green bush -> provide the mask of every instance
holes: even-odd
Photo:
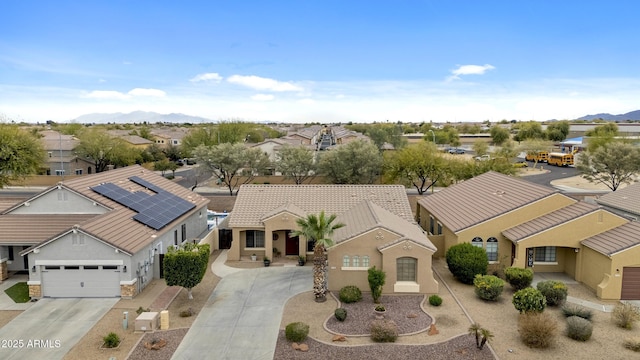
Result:
[[[633,323],[640,319],[640,309],[636,306],[628,302],[627,302],[617,304],[612,313],[612,321],[618,326],[625,329],[632,329]]]
[[[352,303],[360,301],[362,299],[362,295],[361,291],[358,287],[353,285],[342,287],[339,292],[339,300],[345,303]]]
[[[527,312],[541,312],[545,310],[546,304],[546,299],[539,290],[532,288],[526,288],[516,292],[513,297],[512,302],[516,309],[522,313]]]
[[[343,308],[338,308],[334,311],[334,315],[337,320],[341,322],[345,320],[347,316],[347,310]]]
[[[384,271],[373,266],[373,267],[368,269],[368,283],[369,283],[372,296],[374,303],[379,303],[379,299],[382,294],[382,288],[385,284],[386,274]]]
[[[560,281],[550,280],[546,281],[542,281],[537,284],[537,289],[545,296],[546,300],[548,306],[556,306],[562,304],[566,299],[568,292],[567,285]]]
[[[565,304],[561,309],[562,312],[565,317],[577,316],[590,321],[593,315],[592,311],[586,308],[579,306],[571,304]]]
[[[430,305],[435,306],[439,306],[441,305],[443,300],[442,299],[439,295],[435,294],[433,295],[431,295],[428,299]]]
[[[585,341],[589,340],[592,334],[593,329],[593,325],[590,321],[580,317],[576,316],[572,316],[567,318],[566,335],[570,338],[579,341]]]
[[[179,312],[179,316],[182,317],[190,317],[194,315],[195,313],[192,308],[187,308],[189,309],[182,310]]]
[[[302,322],[295,322],[287,325],[285,329],[285,335],[288,340],[294,342],[300,342],[304,341],[307,337],[309,332],[309,325]]]
[[[508,267],[510,268],[505,269],[505,276],[506,280],[511,286],[515,291],[521,290],[530,286],[533,280],[533,276],[534,274],[532,270],[528,268]]]
[[[111,332],[103,338],[104,344],[105,347],[110,348],[114,348],[118,346],[120,342],[120,338],[115,332]]]
[[[453,246],[448,249],[446,253],[446,261],[449,269],[456,279],[465,284],[473,284],[474,279],[477,274],[484,275],[487,273],[488,263],[487,255],[484,249],[474,246],[469,243],[462,243]]]
[[[139,315],[144,312],[150,312],[150,310],[151,309],[147,308],[146,309],[141,306],[139,306],[139,307],[136,311],[137,314]]]
[[[374,320],[371,324],[370,329],[371,335],[371,339],[376,342],[395,342],[398,336],[399,332],[397,324],[393,321],[389,320]]]
[[[629,338],[625,339],[623,343],[624,347],[631,350],[636,352],[640,352],[640,337],[632,337],[634,338]]]
[[[530,312],[528,313],[521,314],[518,323],[518,332],[523,343],[528,346],[534,348],[546,348],[552,345],[557,333],[557,324],[553,318],[549,314],[543,313]]]
[[[493,275],[476,275],[474,280],[475,292],[477,296],[484,300],[491,301],[496,301],[502,293],[504,286],[504,281],[501,279]]]

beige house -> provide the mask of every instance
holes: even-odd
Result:
[[[456,244],[466,242],[485,249],[489,258],[491,268],[498,269],[514,266],[531,268],[536,272],[563,272],[590,287],[601,299],[640,299],[640,238],[637,224],[595,205],[582,202],[567,196],[554,189],[497,173],[489,172],[419,200],[417,214],[421,226],[429,232],[429,237],[438,249],[436,256],[444,256],[447,249]]]
[[[260,260],[266,255],[277,263],[282,256],[296,259],[300,256],[312,257],[314,244],[306,239],[290,236],[291,232],[298,229],[296,220],[321,211],[338,216],[336,222],[343,222],[346,226],[336,231],[333,236],[334,244],[328,251],[329,266],[328,283],[329,290],[337,291],[345,285],[356,285],[364,290],[368,289],[367,271],[372,265],[385,271],[388,276],[383,293],[438,293],[438,287],[431,270],[431,259],[436,249],[419,226],[415,223],[404,187],[397,185],[242,185],[228,223],[233,239],[228,254],[228,260],[249,260],[254,253]]]

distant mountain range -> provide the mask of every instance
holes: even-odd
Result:
[[[609,113],[601,113],[593,115],[587,115],[577,119],[578,120],[583,120],[590,121],[594,120],[599,119],[610,121],[620,121],[633,120],[637,121],[640,120],[640,109],[635,111],[630,112],[623,114],[613,115]]]
[[[123,123],[141,123],[146,122],[152,124],[160,122],[161,123],[194,123],[192,124],[214,122],[213,120],[201,117],[192,116],[179,113],[161,114],[153,112],[136,111],[127,114],[121,113],[113,113],[109,114],[105,113],[95,113],[83,115],[73,120],[75,122],[85,124]]]

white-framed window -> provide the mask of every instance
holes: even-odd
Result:
[[[246,247],[249,248],[264,248],[265,246],[265,233],[264,231],[256,230],[247,230],[246,233]]]
[[[411,281],[416,282],[416,275],[417,261],[415,258],[407,257],[403,257],[396,260],[397,268],[397,281]]]
[[[359,264],[359,256],[353,256],[352,259],[352,265],[353,267],[357,267],[361,266]]]
[[[430,216],[429,219],[429,233],[434,234],[435,218],[434,220],[433,216]]]
[[[534,262],[538,262],[542,263],[547,262],[554,263],[557,261],[556,258],[556,247],[546,246],[548,247],[536,247],[535,249]]]
[[[442,224],[438,222],[437,225],[437,235],[441,235],[442,233]]]
[[[56,176],[60,176],[65,174],[65,170],[55,170]]]
[[[498,259],[498,241],[495,237],[491,237],[487,239],[486,247],[486,251],[488,259],[488,261],[493,262],[497,261]]]
[[[82,175],[83,171],[82,169],[75,169],[75,175]]]
[[[471,242],[472,245],[476,247],[483,248],[483,239],[479,237],[474,237]]]
[[[368,255],[367,257],[366,255],[362,257],[362,267],[370,268],[369,267],[370,259]]]
[[[343,257],[343,261],[342,266],[345,267],[349,267],[350,265],[350,259],[348,255],[344,255]]]
[[[77,246],[86,244],[85,243],[84,235],[80,233],[72,233],[72,245]]]

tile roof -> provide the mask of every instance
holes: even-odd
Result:
[[[502,234],[513,242],[516,243],[528,237],[562,224],[564,224],[570,221],[600,209],[600,207],[595,205],[584,202],[578,202],[526,222],[503,231]]]
[[[5,244],[38,244],[44,239],[48,239],[57,235],[69,229],[77,224],[82,224],[97,216],[96,214],[7,214],[0,217],[0,243]]]
[[[549,187],[535,184],[518,178],[505,175],[495,172],[488,172],[435,193],[419,200],[418,203],[437,218],[441,223],[454,232],[459,231],[515,209],[542,199],[559,192]]]
[[[133,254],[145,247],[156,238],[172,228],[171,224],[181,221],[200,209],[206,206],[209,200],[161,176],[138,165],[136,165],[76,178],[60,183],[63,187],[105,206],[111,210],[104,214],[96,216],[80,224],[79,229],[128,253]],[[136,212],[93,191],[91,187],[104,183],[112,183],[126,190],[133,191],[149,191],[128,179],[133,176],[137,176],[173,194],[193,203],[196,207],[183,215],[167,226],[157,231],[140,223],[132,218]],[[33,197],[33,199],[55,188],[55,186]]]
[[[640,183],[635,183],[607,194],[600,197],[596,202],[602,205],[621,210],[634,214],[640,215]]]
[[[416,243],[435,251],[438,249],[428,240],[427,236],[424,232],[416,223],[408,221],[396,215],[376,204],[370,200],[365,200],[355,205],[336,219],[336,222],[340,222],[348,225],[336,230],[333,239],[336,245],[359,235],[363,234],[376,228],[384,228],[399,235],[399,238],[390,242],[386,242],[379,246],[380,251],[381,250],[398,242],[408,240]]]
[[[125,135],[120,137],[120,138],[129,143],[135,145],[153,144],[153,142],[147,139],[141,137],[137,135]]]
[[[369,200],[387,210],[410,222],[414,222],[413,216],[404,186],[399,185],[241,185],[233,210],[229,216],[229,227],[262,227],[265,214],[269,214],[281,207],[294,205],[306,214],[319,213],[322,209],[328,214],[341,215],[363,200]]]
[[[632,221],[615,228],[586,239],[581,242],[582,245],[592,249],[607,256],[611,256],[635,246],[640,245],[640,222]]]

